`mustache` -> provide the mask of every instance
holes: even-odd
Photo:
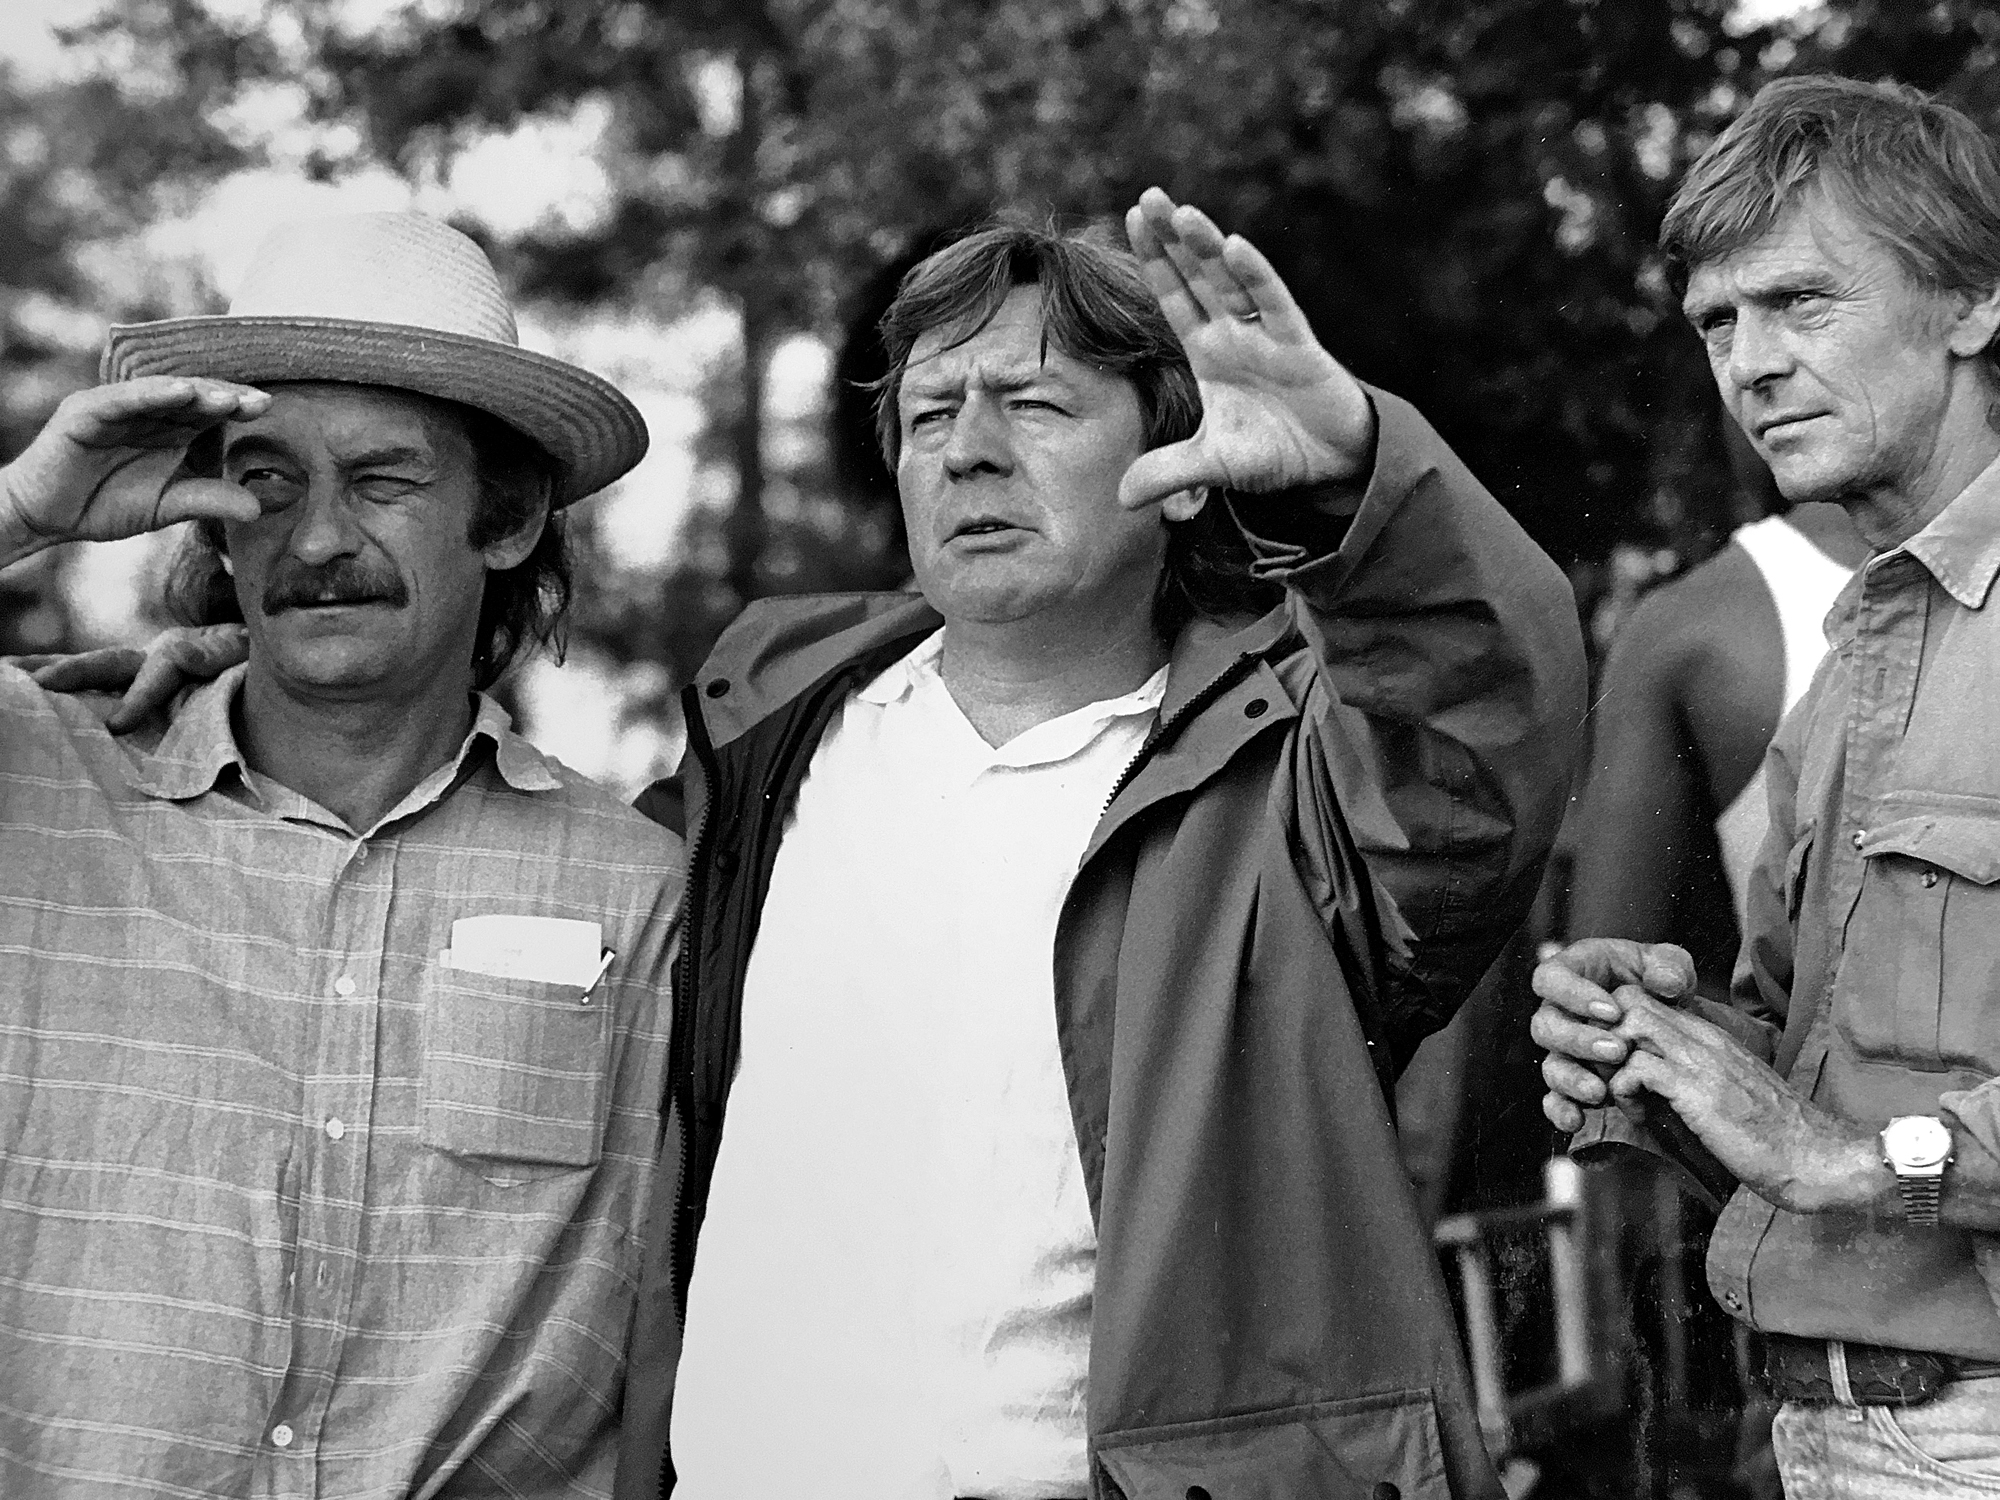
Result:
[[[290,609],[329,605],[379,602],[399,607],[408,604],[408,589],[401,578],[392,573],[372,569],[354,558],[342,558],[323,565],[281,565],[267,583],[261,601],[262,612],[268,616]]]

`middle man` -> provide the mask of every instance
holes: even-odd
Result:
[[[1583,706],[1582,648],[1567,582],[1406,403],[1362,386],[1320,346],[1288,291],[1256,249],[1152,189],[1127,219],[1134,256],[1085,238],[1007,226],[974,233],[915,269],[886,317],[880,436],[897,474],[920,594],[764,601],[744,613],[687,691],[690,894],[670,1064],[668,1125],[628,1395],[620,1496],[1041,1500],[1045,1497],[1494,1496],[1447,1301],[1404,1177],[1383,1086],[1470,990],[1526,912],[1564,804]]]

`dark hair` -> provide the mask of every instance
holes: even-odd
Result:
[[[1893,82],[1867,83],[1820,73],[1778,79],[1764,86],[1687,173],[1662,219],[1661,246],[1680,281],[1702,264],[1732,253],[1768,233],[1784,212],[1817,187],[1891,251],[1913,281],[1939,294],[1984,293],[2000,281],[2000,150],[1968,116],[1913,87]]]
[[[572,562],[562,513],[550,509],[534,547],[520,565],[488,573],[482,597],[473,660],[475,689],[483,690],[496,683],[531,642],[549,647],[558,662],[565,653],[565,624],[573,592]],[[477,502],[466,537],[473,548],[483,548],[528,524],[554,493],[556,465],[542,447],[499,418],[467,405],[396,391],[422,401],[457,423],[465,433],[474,457]],[[226,550],[221,522],[202,521],[191,530],[171,565],[165,592],[166,612],[178,623],[196,625],[243,621],[241,603],[222,561]],[[221,474],[221,445],[219,428],[189,449],[188,467],[197,474]]]
[[[1139,401],[1148,449],[1193,437],[1202,419],[1200,394],[1184,350],[1130,252],[1118,247],[1102,227],[1065,232],[1056,226],[1002,219],[981,227],[922,261],[908,273],[879,326],[890,368],[875,387],[877,437],[892,473],[900,454],[899,390],[914,346],[928,331],[957,329],[959,343],[977,336],[1017,287],[1039,286],[1044,346],[1130,381]],[[1250,575],[1250,550],[1218,499],[1213,498],[1194,518],[1168,523],[1165,559],[1154,602],[1154,628],[1168,641],[1196,614],[1219,618],[1267,610],[1282,596],[1278,587]]]

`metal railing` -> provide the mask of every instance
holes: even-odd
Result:
[[[1566,1157],[1556,1157],[1545,1167],[1542,1202],[1447,1217],[1435,1226],[1435,1243],[1454,1255],[1463,1305],[1466,1340],[1480,1422],[1487,1446],[1496,1460],[1618,1413],[1623,1401],[1622,1348],[1593,1298],[1586,1240],[1589,1207],[1583,1170]],[[1540,1230],[1545,1240],[1554,1320],[1555,1376],[1539,1386],[1510,1394],[1506,1387],[1499,1300],[1495,1285],[1493,1245],[1497,1240],[1526,1236]]]

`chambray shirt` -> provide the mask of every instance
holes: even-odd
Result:
[[[245,769],[230,728],[241,668],[192,695],[163,734],[113,740],[84,704],[44,694],[17,671],[0,666],[0,1494],[303,1497],[608,1495],[625,1347],[658,1128],[667,1017],[664,981],[682,875],[678,841],[517,737],[489,699],[458,754],[366,832]],[[494,914],[594,920],[616,957],[594,991],[443,967],[455,918]]]
[[[1899,1114],[1941,1115],[1961,1137],[2000,1155],[2000,666],[2000,610],[1992,591],[2000,566],[2000,464],[1993,465],[1907,543],[1871,559],[1841,593],[1827,619],[1831,648],[1807,696],[1782,725],[1767,759],[1772,824],[1751,883],[1749,927],[1737,982],[1738,1012],[1764,1024],[1780,1071],[1817,1104],[1844,1119],[1878,1127]],[[1728,1310],[1761,1329],[2000,1359],[2000,1237],[1849,1215],[1793,1216],[1739,1190],[1716,1226],[1707,1260],[1711,1288]]]

